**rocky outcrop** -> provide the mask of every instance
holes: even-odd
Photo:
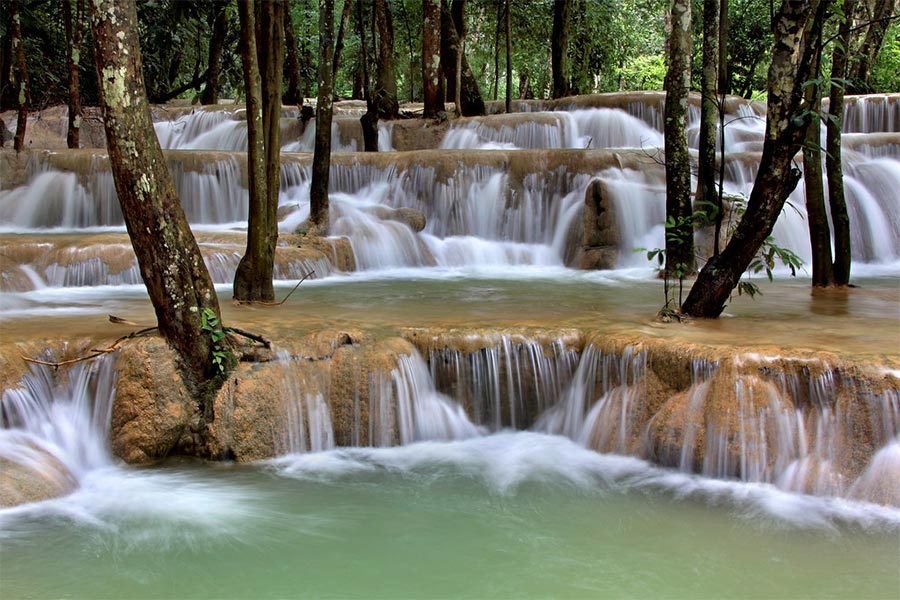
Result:
[[[611,269],[615,267],[621,241],[613,203],[605,182],[601,180],[593,180],[585,192],[585,210],[584,214],[583,251],[580,267],[584,269]]]
[[[0,508],[50,499],[66,495],[75,490],[78,484],[75,478],[59,460],[47,451],[33,445],[24,444],[16,460],[0,458]]]

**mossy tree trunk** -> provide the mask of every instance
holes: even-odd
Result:
[[[679,278],[694,272],[694,256],[690,157],[687,138],[688,104],[691,69],[691,0],[673,0],[670,5],[670,29],[667,47],[668,66],[665,81],[666,96],[664,114],[667,224],[666,231],[666,270],[669,277]]]
[[[241,50],[247,101],[249,193],[250,199],[246,251],[237,268],[234,283],[234,298],[240,301],[259,302],[274,302],[273,280],[275,251],[278,234],[277,213],[280,165],[280,127],[281,87],[284,55],[283,30],[284,3],[279,0],[261,3],[258,7],[259,23],[249,0],[239,0],[238,4],[241,23]]]
[[[84,0],[77,0],[76,7],[73,15],[72,4],[74,0],[62,0],[63,15],[66,40],[66,60],[68,79],[68,104],[67,148],[78,148],[80,144],[81,108],[80,95],[80,53],[83,21],[84,15]]]
[[[209,389],[209,382],[219,374],[212,360],[214,344],[209,334],[202,330],[203,314],[210,311],[220,318],[219,304],[212,282],[184,213],[153,127],[142,74],[142,62],[138,39],[138,25],[134,0],[92,0],[91,5],[91,24],[95,50],[95,58],[109,154],[116,190],[141,273],[156,314],[159,330],[181,359],[180,366],[189,390],[201,400]]]
[[[327,234],[329,223],[329,199],[328,195],[330,162],[333,95],[332,65],[334,44],[333,38],[334,0],[319,0],[319,42],[320,56],[318,68],[319,85],[317,98],[316,131],[310,193],[310,222],[317,234]]]
[[[394,38],[393,19],[389,3],[385,0],[375,0],[374,10],[375,14],[375,23],[378,34],[378,46],[373,39],[373,46],[376,50],[376,79],[375,100],[379,118],[388,120],[395,119],[399,116],[399,105],[397,95],[397,86],[395,62],[393,54]]]
[[[218,89],[221,58],[225,45],[228,30],[227,1],[223,0],[217,0],[214,5],[214,9],[212,13],[212,32],[209,44],[206,80],[200,101],[205,105],[210,105],[218,103]]]
[[[850,93],[857,94],[864,94],[872,91],[869,81],[871,68],[883,44],[886,32],[891,22],[891,15],[896,15],[900,6],[900,0],[876,0],[870,3],[862,3],[865,10],[868,26],[862,42],[854,54],[855,59],[849,71]]]
[[[719,44],[720,0],[703,0],[703,37],[701,87],[701,112],[699,126],[698,171],[695,203],[700,209],[710,212],[715,208],[717,224],[721,222],[722,213],[715,181],[716,177],[716,155],[717,125],[719,118],[718,88],[719,72]],[[713,254],[719,253],[720,226],[716,232]]]
[[[569,30],[569,19],[571,4],[571,0],[557,0],[553,5],[553,19],[551,43],[552,98],[558,98],[568,95],[568,63],[567,59]]]
[[[828,180],[829,202],[833,228],[834,251],[833,274],[835,285],[844,286],[849,285],[851,266],[851,253],[850,222],[844,190],[842,163],[842,130],[844,103],[844,85],[835,84],[846,77],[848,62],[848,51],[854,14],[857,6],[857,0],[843,0],[844,21],[840,25],[837,39],[834,44],[831,75],[832,84],[829,96],[829,117],[826,122],[826,172]]]
[[[439,0],[422,0],[423,7],[422,56],[423,78],[424,112],[425,118],[433,118],[445,110],[443,99],[441,95],[440,76],[440,13]]]
[[[723,252],[709,260],[698,276],[682,308],[685,313],[697,317],[716,317],[720,315],[730,295],[771,231],[789,195],[797,185],[801,175],[791,164],[802,143],[810,115],[804,102],[803,86],[811,77],[812,56],[816,53],[814,31],[821,29],[829,0],[784,0],[774,20],[774,45],[767,86],[767,120],[764,144],[757,175],[745,212]]]

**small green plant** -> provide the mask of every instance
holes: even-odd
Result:
[[[229,357],[229,352],[219,343],[226,337],[226,333],[221,327],[220,319],[217,315],[211,308],[206,307],[202,310],[201,317],[201,330],[209,335],[212,343],[212,358],[213,364],[217,367],[220,374],[224,374],[226,369],[227,360]]]

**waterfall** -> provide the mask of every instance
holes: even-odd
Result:
[[[281,368],[281,384],[287,412],[285,432],[280,446],[275,449],[279,454],[294,454],[327,450],[335,447],[334,434],[328,400],[328,372],[318,364],[306,364],[306,361],[294,360],[286,350],[280,349],[276,358]]]

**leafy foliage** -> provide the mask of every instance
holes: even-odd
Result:
[[[220,319],[211,308],[205,307],[201,314],[201,329],[204,333],[208,334],[212,343],[212,350],[211,354],[213,364],[217,369],[220,375],[225,374],[228,364],[233,357],[230,352],[223,347],[221,343],[227,334],[221,327]]]

